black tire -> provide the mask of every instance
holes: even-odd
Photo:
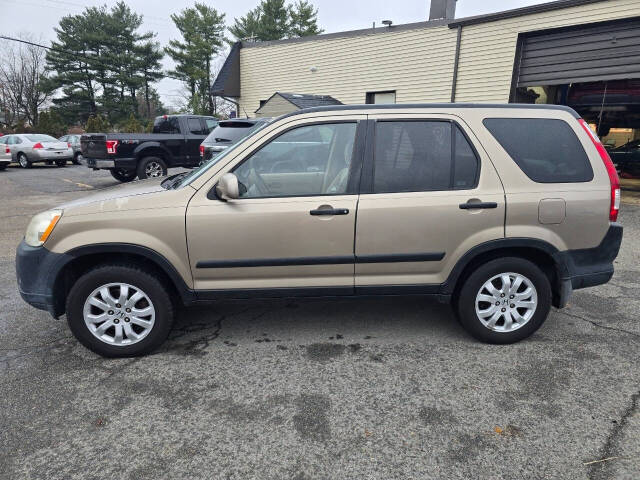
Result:
[[[24,153],[19,153],[17,157],[17,160],[19,164],[22,168],[30,168],[32,167],[32,163]]]
[[[0,163],[0,171],[2,171],[6,169],[8,165],[7,163]]]
[[[66,307],[66,313],[69,327],[76,338],[87,348],[100,355],[111,358],[140,356],[148,354],[164,343],[172,327],[174,316],[174,308],[167,285],[155,276],[141,269],[124,265],[103,265],[92,270],[80,277],[71,289],[67,298]],[[143,291],[150,299],[155,311],[155,321],[146,337],[136,343],[129,345],[117,346],[98,339],[85,324],[83,313],[85,301],[97,288],[107,284],[120,282],[128,284]]]
[[[530,336],[539,329],[548,316],[551,306],[552,296],[551,287],[548,277],[541,269],[531,262],[525,259],[516,257],[506,257],[493,260],[483,264],[470,274],[460,289],[457,296],[456,308],[459,321],[468,333],[477,339],[486,343],[495,344],[509,344],[518,342]],[[482,324],[476,312],[476,297],[485,283],[497,275],[508,272],[522,275],[532,282],[537,294],[537,306],[533,315],[528,322],[516,330],[508,332],[500,332],[492,330]]]
[[[148,178],[166,176],[167,174],[167,168],[166,164],[162,158],[151,156],[149,157],[145,157],[140,160],[138,164],[137,171],[137,175],[140,180]]]
[[[56,160],[55,162],[56,166],[61,167],[65,167],[67,165],[67,161],[65,160]]]
[[[122,170],[110,170],[110,172],[113,178],[123,183],[125,183],[133,181],[136,177],[136,172],[134,171],[130,172]]]
[[[73,164],[76,165],[80,165],[81,163],[79,158],[81,155],[81,153],[76,153],[73,158],[72,161]]]

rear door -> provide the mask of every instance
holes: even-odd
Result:
[[[357,214],[355,285],[358,293],[413,293],[431,293],[446,280],[455,263],[471,248],[483,242],[504,237],[505,200],[503,187],[493,165],[467,125],[459,118],[447,115],[381,114],[371,116],[369,141]]]

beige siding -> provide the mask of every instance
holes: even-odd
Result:
[[[510,92],[518,33],[586,23],[590,23],[640,15],[640,0],[611,0],[609,1],[548,12],[464,27],[463,31],[458,80],[456,92],[456,102],[508,102]]]
[[[267,102],[260,110],[260,112],[255,114],[256,116],[263,117],[275,117],[295,111],[297,107],[287,100],[280,96],[276,95]]]
[[[450,95],[456,39],[456,32],[446,27],[437,27],[377,34],[247,48],[241,49],[241,107],[250,114],[258,109],[260,100],[268,99],[275,91],[288,91],[331,96],[346,104],[364,103],[367,91],[397,90],[397,103],[449,101]],[[310,72],[311,67],[317,67],[317,72]]]
[[[267,99],[277,91],[289,91],[320,95],[330,95],[346,104],[364,103],[366,92],[392,90],[397,92],[396,103],[427,102],[446,102],[450,100],[457,30],[444,26],[356,36],[243,48],[241,52],[241,109],[253,116],[261,100]],[[640,0],[611,0],[603,2],[464,27],[463,31],[456,99],[460,102],[508,102],[509,98],[518,33],[585,23],[590,23],[640,15]],[[311,67],[316,67],[317,72],[311,72]]]

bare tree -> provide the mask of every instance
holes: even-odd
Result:
[[[33,126],[37,125],[40,111],[47,106],[53,95],[46,87],[47,76],[46,72],[45,49],[34,45],[5,40],[0,47],[0,107],[5,113],[5,123],[12,126],[22,122],[27,123]],[[22,35],[21,40],[32,41]]]

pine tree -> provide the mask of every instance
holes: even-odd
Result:
[[[86,124],[85,130],[89,133],[107,133],[111,131],[111,127],[107,119],[106,119],[100,115],[90,116]]]
[[[182,79],[187,85],[190,95],[190,104],[194,104],[194,99],[199,99],[198,104],[202,106],[199,112],[194,107],[194,113],[205,113],[211,114],[215,113],[215,103],[211,94],[212,76],[212,60],[220,51],[223,45],[225,25],[224,21],[225,15],[220,13],[216,9],[201,3],[196,3],[194,7],[185,9],[171,17],[182,36],[182,40],[171,40],[165,51],[176,63],[175,69],[169,73]]]
[[[262,0],[260,4],[244,16],[235,19],[234,24],[229,30],[236,40],[247,40],[268,41],[294,37],[300,37],[319,34],[324,31],[318,27],[317,20],[318,10],[309,2],[305,0],[298,0],[293,5],[285,6],[285,0]]]
[[[254,9],[249,11],[245,16],[235,19],[234,25],[229,28],[230,33],[238,40],[243,40],[258,39],[260,27],[259,21],[260,23],[261,11],[259,6]]]
[[[314,6],[305,0],[299,0],[293,5],[289,6],[288,10],[290,19],[288,37],[302,37],[321,34],[324,31],[318,27],[317,20],[318,9],[315,9]]]
[[[284,38],[288,35],[289,27],[289,14],[285,4],[285,0],[262,0],[260,7],[261,14],[260,19],[258,35],[259,39],[263,41],[278,40]]]
[[[67,128],[64,124],[59,114],[53,110],[40,112],[38,124],[37,123],[36,130],[40,133],[47,134],[56,137],[62,136],[66,132]]]

